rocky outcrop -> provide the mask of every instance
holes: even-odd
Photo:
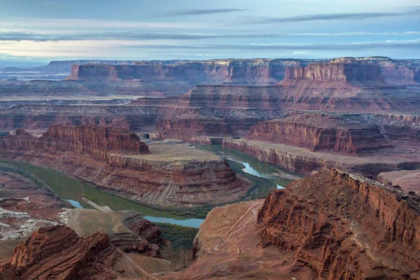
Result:
[[[139,137],[135,134],[123,130],[109,129],[101,127],[91,126],[79,126],[75,127],[63,126],[53,126],[45,133],[44,133],[42,138],[51,146],[55,145],[54,149],[60,151],[73,151],[79,153],[97,154],[103,152],[116,151],[135,154],[149,153],[148,147],[145,143],[140,141]],[[63,143],[71,143],[70,145]],[[59,146],[64,145],[64,148]]]
[[[357,116],[347,115],[305,114],[290,114],[283,119],[273,120],[259,123],[251,127],[245,139],[264,141],[289,145],[306,148],[312,151],[325,150],[349,154],[357,154],[391,146],[380,132],[380,127],[373,125],[366,124],[365,120]]]
[[[127,131],[91,126],[66,126],[58,125],[52,127],[39,138],[34,137],[26,133],[21,130],[17,130],[16,135],[12,136],[1,137],[0,144],[2,150],[34,150],[43,151],[64,152],[69,151],[82,154],[87,154],[104,160],[110,152],[117,151],[122,153],[135,154],[140,154],[149,153],[147,145],[143,142],[141,142],[138,136]]]
[[[10,262],[0,266],[0,276],[4,279],[66,279],[117,279],[117,274],[112,269],[119,254],[111,245],[108,236],[102,233],[96,233],[86,238],[80,238],[72,229],[62,226],[54,226],[56,227],[42,228],[32,234],[28,240],[15,248],[14,254]]]
[[[330,62],[343,62],[354,63],[354,62],[372,65],[376,65],[380,67],[382,76],[383,76],[385,82],[392,85],[415,85],[419,83],[416,80],[416,71],[418,71],[420,64],[418,60],[394,60],[390,58],[386,57],[362,57],[358,58],[348,58],[334,59]]]
[[[305,67],[290,67],[286,69],[284,81],[291,81],[289,80],[297,81],[304,80],[316,82],[337,82],[348,83],[360,86],[386,86],[381,75],[380,67],[376,65],[366,65],[355,63],[344,63],[340,61],[332,61],[332,63],[326,64],[321,63],[315,64],[311,64]]]
[[[258,220],[261,226],[262,243],[266,246],[273,246],[284,252],[290,252],[295,270],[303,266],[313,270],[313,276],[305,279],[416,279],[420,277],[420,238],[419,234],[420,220],[418,202],[419,198],[415,196],[408,196],[396,190],[367,179],[335,170],[325,170],[311,177],[294,182],[284,190],[275,191],[269,195],[259,213]]]

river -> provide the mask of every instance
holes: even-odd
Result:
[[[17,162],[6,160],[0,160],[1,163],[11,165],[34,175],[51,188],[56,195],[72,204],[75,208],[83,208],[92,209],[92,206],[85,202],[83,196],[99,204],[109,206],[113,211],[128,210],[132,210],[141,213],[144,217],[152,222],[159,223],[166,223],[189,227],[197,228],[203,223],[204,219],[199,219],[184,217],[138,204],[111,194],[100,190],[96,188],[92,185],[81,181],[53,170],[36,166],[25,162]],[[278,175],[284,172],[269,164],[261,162],[252,157],[246,155],[235,151],[223,149],[216,146],[199,146],[198,148],[207,150],[223,156],[227,157],[235,172],[241,172],[233,168],[234,162],[239,163],[243,172],[249,174],[248,179],[257,182],[259,178],[263,178],[272,184],[272,189],[279,188],[291,181]],[[266,194],[269,190],[265,189]]]

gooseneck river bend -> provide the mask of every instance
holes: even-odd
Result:
[[[132,210],[141,213],[144,217],[152,222],[173,224],[188,227],[198,228],[205,219],[190,218],[172,214],[163,210],[157,210],[133,202],[100,190],[89,184],[74,178],[53,170],[40,167],[24,162],[17,162],[5,160],[0,160],[0,162],[11,165],[34,175],[48,185],[56,195],[72,204],[75,208],[93,208],[82,198],[94,198],[95,202],[108,206],[114,211],[127,210]],[[203,149],[217,154],[227,158],[228,162],[232,165],[236,165],[240,164],[240,169],[233,171],[248,174],[247,179],[253,181],[253,178],[261,178],[267,181],[271,185],[271,189],[281,188],[291,181],[293,176],[298,177],[298,175],[289,174],[274,166],[260,161],[248,155],[235,151],[221,148],[220,146],[198,146],[199,149]]]

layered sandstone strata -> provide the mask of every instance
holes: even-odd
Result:
[[[384,80],[379,66],[374,64],[369,64],[345,59],[324,63],[319,63],[313,64],[303,67],[291,67],[286,70],[285,79],[279,84],[282,88],[281,103],[283,108],[298,110],[316,110],[342,112],[359,112],[372,113],[395,112],[416,112],[420,101],[417,93],[418,87],[409,88],[401,86],[399,87],[389,85]]]
[[[210,137],[215,136],[224,137],[234,135],[234,133],[231,127],[221,119],[211,118],[205,118],[188,118],[166,119],[160,119],[156,125],[160,133],[160,138],[170,138],[177,139],[190,142],[196,138],[198,139],[202,136]]]
[[[10,262],[0,266],[0,276],[4,279],[78,279],[116,279],[118,274],[112,270],[115,265],[115,261],[119,258],[119,254],[114,247],[111,246],[108,236],[98,232],[86,238],[80,238],[72,229],[62,226],[54,226],[56,227],[42,228],[32,234],[30,238],[24,243],[15,248],[14,254]]]
[[[420,242],[419,229],[420,209],[418,205],[419,197],[406,194],[395,188],[386,186],[372,180],[335,170],[324,170],[314,175],[292,182],[283,190],[274,191],[263,201],[252,201],[215,208],[209,213],[194,242],[197,261],[185,271],[167,275],[164,279],[294,279],[416,279],[420,277],[419,246]]]
[[[312,269],[313,276],[305,279],[416,279],[420,277],[420,246],[420,238],[418,234],[420,223],[420,211],[417,196],[408,196],[397,190],[367,179],[335,170],[325,170],[311,177],[293,182],[284,190],[275,191],[269,195],[259,213],[258,220],[262,228],[262,241],[265,246],[271,245],[283,252],[290,252],[292,261],[296,269],[303,266]]]
[[[307,148],[312,151],[326,150],[348,154],[357,154],[391,146],[380,132],[380,127],[375,125],[367,124],[364,119],[357,116],[345,115],[309,114],[290,114],[283,119],[273,120],[259,123],[251,127],[245,139],[265,141]]]
[[[35,137],[21,133],[19,135],[0,137],[0,143],[1,156],[9,159],[27,161],[46,167],[55,169],[89,182],[105,189],[155,207],[192,207],[227,203],[238,200],[245,196],[252,184],[237,177],[226,161],[208,152],[200,151],[182,144],[159,143],[149,146],[151,154],[141,154],[142,145],[137,136],[133,137],[127,133],[115,135],[111,133],[103,138],[99,139],[99,135],[79,138],[79,132],[83,131],[76,128],[63,128],[57,127],[52,129],[39,139]],[[82,144],[78,141],[84,139]]]
[[[71,66],[71,73],[67,80],[101,81],[132,80],[162,81],[166,80],[179,81],[190,84],[213,83],[255,84],[274,83],[281,81],[286,67],[298,65],[303,62],[299,60],[263,59],[255,59],[253,60],[224,60],[190,61],[158,62],[138,62],[130,65],[114,64],[110,63],[109,65],[95,63],[75,64]]]
[[[180,103],[192,107],[218,108],[220,109],[235,108],[258,109],[279,109],[278,97],[279,93],[279,88],[270,86],[266,87],[233,86],[232,86],[201,85],[180,97]]]
[[[41,151],[64,152],[68,151],[83,154],[88,154],[96,158],[105,159],[110,152],[115,151],[130,154],[134,154],[149,153],[148,147],[145,143],[140,141],[139,137],[135,134],[126,131],[92,126],[77,126],[79,127],[57,125],[52,127],[39,138],[31,136],[19,128],[14,136],[5,136],[0,139],[1,150],[22,150],[26,151],[35,150]]]
[[[362,156],[355,156],[329,153],[320,151],[316,152],[309,151],[308,149],[282,144],[274,144],[260,141],[237,139],[223,139],[223,147],[240,151],[255,157],[259,160],[279,166],[284,169],[295,172],[308,174],[315,170],[319,170],[325,167],[332,168],[334,167],[353,172],[359,172],[366,175],[375,177],[382,172],[407,169],[411,169],[420,167],[420,159],[417,153],[413,153],[411,149],[402,150],[394,149],[382,149],[374,153]]]
[[[382,76],[383,76],[386,83],[394,85],[414,85],[418,84],[418,77],[416,73],[420,66],[419,60],[394,60],[390,58],[386,57],[366,57],[354,58],[348,57],[346,58],[340,58],[331,60],[331,62],[340,63],[346,62],[347,63],[361,63],[365,64],[376,65],[380,67]]]

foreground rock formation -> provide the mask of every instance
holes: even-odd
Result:
[[[96,233],[86,238],[80,238],[74,231],[69,228],[61,226],[54,226],[56,227],[43,228],[33,233],[29,239],[25,242],[16,247],[12,260],[7,264],[0,266],[0,276],[4,279],[113,279],[117,279],[117,274],[111,270],[115,265],[116,260],[119,256],[115,248],[110,243],[107,234]]]
[[[254,201],[214,208],[201,227],[195,241],[197,261],[184,272],[168,274],[163,279],[341,279],[416,279],[420,278],[419,245],[419,229],[420,209],[418,205],[419,197],[406,194],[398,189],[384,185],[372,180],[336,170],[324,170],[312,176],[295,181],[282,190],[273,191],[264,201]]]
[[[16,135],[0,137],[0,153],[2,157],[22,161],[28,161],[32,163],[57,170],[94,184],[104,189],[155,207],[193,207],[226,203],[238,200],[245,196],[248,190],[252,187],[252,183],[237,177],[226,161],[208,152],[200,151],[182,144],[154,144],[149,153],[148,146],[141,142],[137,136],[125,132],[93,127],[70,127],[57,126],[52,128],[39,138],[30,135],[18,129]]]
[[[265,246],[276,246],[279,250],[293,253],[293,266],[298,267],[305,266],[311,268],[315,279],[417,279],[420,275],[419,249],[420,239],[418,234],[420,214],[418,204],[419,198],[364,178],[333,170],[324,171],[309,178],[297,181],[289,185],[287,189],[274,192],[268,197],[260,211],[258,220],[262,227],[262,239]]]

